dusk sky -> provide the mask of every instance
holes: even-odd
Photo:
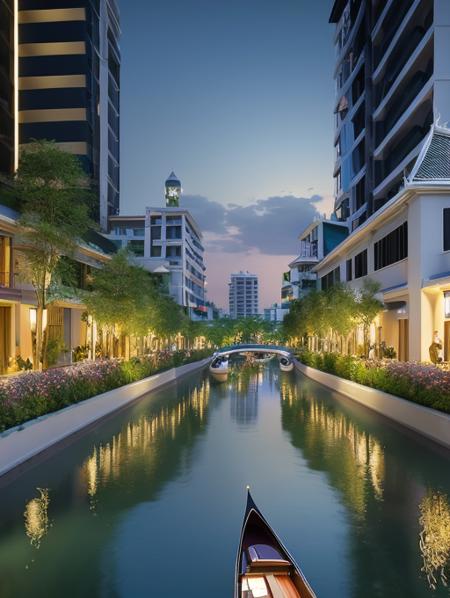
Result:
[[[331,208],[333,152],[333,27],[327,23],[332,1],[326,0],[119,0],[122,22],[121,137],[121,210],[123,214],[143,213],[146,206],[160,206],[164,204],[163,187],[165,179],[173,169],[183,183],[182,205],[190,209],[204,232],[209,299],[227,308],[229,274],[245,268],[260,276],[260,310],[280,299],[281,275],[298,249],[298,234],[320,212],[329,212]]]

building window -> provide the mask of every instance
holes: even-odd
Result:
[[[152,246],[151,249],[151,257],[161,257],[161,246]]]
[[[408,255],[408,235],[407,222],[404,222],[402,225],[378,241],[374,245],[374,269],[378,270],[406,258]]]
[[[181,257],[181,248],[180,244],[175,246],[167,246],[166,249],[166,257]]]
[[[10,287],[10,275],[11,253],[11,239],[8,237],[0,237],[0,287]]]
[[[444,317],[446,318],[450,318],[450,291],[445,291],[444,294]]]
[[[450,208],[444,208],[443,211],[443,250],[446,251],[450,250]]]
[[[357,279],[367,275],[367,249],[360,253],[355,256],[354,261],[354,278]]]
[[[156,240],[160,240],[161,238],[161,226],[156,226],[152,225],[151,228],[151,238]]]
[[[321,288],[322,290],[326,290],[330,288],[335,285],[340,283],[340,267],[338,267],[333,270],[321,278]]]
[[[347,281],[351,281],[352,279],[352,260],[350,259],[349,258],[346,262],[346,279]]]
[[[127,246],[132,253],[137,256],[144,256],[144,241],[138,240],[130,240]]]

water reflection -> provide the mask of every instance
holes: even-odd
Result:
[[[257,365],[245,365],[240,367],[236,366],[231,373],[229,379],[230,413],[232,420],[241,425],[246,426],[256,424],[258,416],[258,398],[259,390],[264,378],[263,369]]]
[[[283,383],[280,388],[280,395],[283,403],[282,408],[283,427],[291,432],[294,443],[302,447],[306,455],[311,461],[314,467],[328,471],[335,486],[342,492],[345,502],[356,516],[363,517],[365,513],[369,496],[373,496],[377,500],[383,500],[383,487],[385,472],[385,464],[383,448],[378,440],[364,429],[360,428],[350,416],[317,399],[314,395],[293,385]]]
[[[39,496],[31,500],[26,504],[24,513],[25,523],[25,530],[26,534],[30,540],[30,544],[35,548],[39,549],[42,540],[48,532],[49,528],[48,508],[49,506],[49,493],[48,489],[37,488]]]
[[[92,452],[82,465],[79,475],[80,482],[88,497],[91,510],[95,511],[97,504],[97,496],[101,488],[108,486],[111,482],[118,481],[122,483],[125,477],[130,478],[135,471],[142,475],[142,464],[149,475],[154,475],[162,460],[162,452],[167,444],[181,440],[176,435],[182,431],[186,423],[191,422],[188,430],[191,434],[202,426],[206,417],[210,391],[209,382],[206,378],[203,382],[185,394],[180,402],[164,405],[155,413],[146,413],[142,415],[135,421],[130,420],[120,432],[112,436],[111,440],[103,444],[94,445]]]
[[[420,524],[421,528],[419,544],[423,561],[423,566],[422,570],[426,575],[430,586],[434,591],[440,582],[443,586],[447,587],[450,570],[450,507],[447,496],[440,492],[428,492],[419,504],[420,514]]]

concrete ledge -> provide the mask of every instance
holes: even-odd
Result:
[[[210,358],[168,370],[136,382],[120,387],[39,418],[29,421],[22,425],[7,431],[0,435],[0,477],[56,444],[106,416],[126,406],[147,393],[153,391],[186,375],[203,369],[209,362]]]
[[[398,397],[339,377],[302,364],[296,360],[295,365],[298,371],[317,382],[383,415],[424,436],[445,447],[450,450],[450,415],[441,412]]]

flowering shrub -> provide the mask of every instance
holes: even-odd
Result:
[[[412,362],[404,362],[377,360],[365,360],[333,353],[326,353],[322,354],[303,351],[298,356],[299,360],[306,365],[389,393],[442,411],[450,413],[450,372],[431,365]]]
[[[130,361],[110,360],[100,360],[93,362],[81,362],[69,367],[50,370],[43,372],[32,372],[10,378],[0,379],[0,431],[21,423],[33,418],[62,408],[131,382],[133,382],[162,371],[201,359],[211,352],[207,351],[177,352],[160,352],[144,358],[134,358]]]

